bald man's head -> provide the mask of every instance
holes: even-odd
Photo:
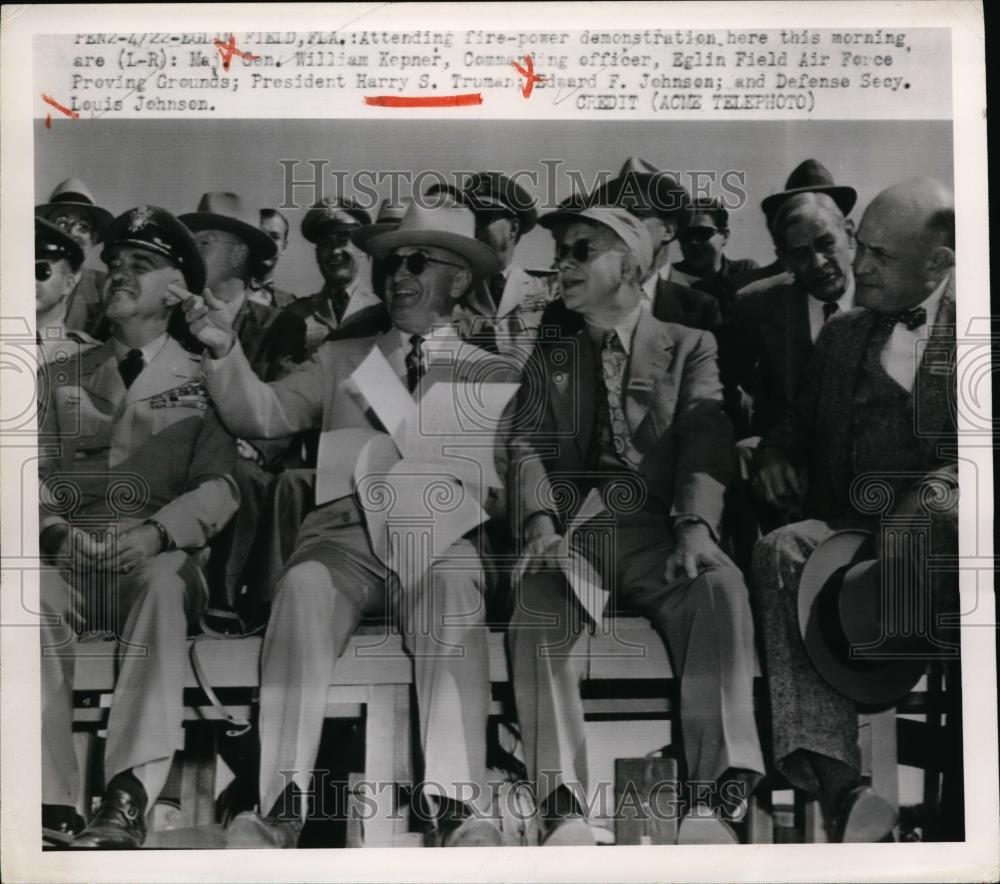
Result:
[[[934,179],[915,179],[891,186],[876,196],[865,211],[857,236],[858,247],[855,268],[858,303],[877,312],[893,312],[915,306],[927,298],[952,271],[955,263],[954,200],[952,190]]]

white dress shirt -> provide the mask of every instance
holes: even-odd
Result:
[[[918,305],[925,309],[927,318],[925,324],[916,329],[911,330],[901,323],[896,324],[880,356],[881,364],[889,376],[908,392],[912,391],[918,367],[922,358],[931,326],[935,322],[943,291],[949,281],[946,277],[930,296]]]
[[[824,307],[827,303],[808,293],[808,315],[811,339],[814,344],[826,320],[824,316]],[[835,315],[848,311],[854,307],[855,283],[852,273],[847,287],[841,297],[834,302],[839,307]]]

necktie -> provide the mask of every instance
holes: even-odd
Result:
[[[407,355],[405,360],[407,372],[407,382],[408,388],[411,393],[415,391],[419,383],[425,372],[425,367],[422,348],[424,340],[420,335],[414,335],[410,337],[411,349]]]
[[[128,353],[118,364],[118,369],[121,377],[126,387],[129,388],[144,368],[144,361],[142,351],[137,349],[132,349]]]
[[[339,325],[342,321],[348,305],[349,299],[349,295],[345,288],[339,288],[330,295],[330,301],[332,310],[338,324]]]
[[[489,283],[489,289],[492,300],[495,306],[498,307],[502,298],[506,282],[503,273],[499,272],[491,277]]]
[[[827,302],[822,305],[823,319],[824,323],[828,321],[832,316],[838,312],[840,306],[835,302]]]
[[[601,361],[608,411],[608,424],[610,432],[610,443],[615,454],[622,462],[636,469],[641,461],[641,456],[631,443],[622,402],[622,389],[627,357],[616,330],[609,330],[604,335],[601,352]]]
[[[925,307],[920,306],[892,313],[879,314],[878,325],[891,333],[896,324],[903,324],[908,330],[912,331],[926,324],[927,319]]]

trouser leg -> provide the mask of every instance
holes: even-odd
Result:
[[[588,651],[587,642],[582,640],[583,616],[561,573],[548,571],[524,576],[518,588],[508,636],[515,699],[529,776],[536,782],[539,796],[545,796],[564,783],[571,791],[586,790],[588,777],[584,717],[580,686]]]
[[[466,801],[470,794],[481,794],[486,768],[486,732],[489,708],[489,660],[484,597],[484,574],[473,544],[463,540],[452,547],[446,559],[436,562],[414,588],[399,591],[400,622],[408,652],[413,654],[420,737],[424,758],[424,786],[427,791]],[[464,792],[462,783],[471,784],[472,793]]]
[[[286,788],[293,782],[301,791],[307,789],[319,746],[326,706],[326,698],[335,663],[362,618],[362,607],[337,586],[329,568],[315,561],[304,561],[291,567],[279,582],[263,647],[261,666],[260,736],[261,742],[260,796],[262,813],[269,813]]]

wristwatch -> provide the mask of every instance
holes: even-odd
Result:
[[[164,525],[155,519],[148,519],[143,522],[144,525],[149,525],[153,527],[157,530],[161,544],[161,553],[170,550],[174,547],[173,540]]]

